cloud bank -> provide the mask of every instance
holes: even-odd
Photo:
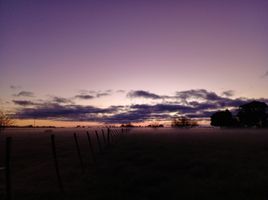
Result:
[[[23,91],[19,92],[19,93],[14,95],[14,96],[19,97],[34,97],[34,93],[29,91]]]
[[[43,103],[23,100],[19,101],[13,99],[13,103],[24,107],[17,109],[16,118],[23,119],[44,119],[68,121],[91,121],[103,123],[116,123],[141,122],[151,120],[170,120],[173,115],[182,115],[194,118],[198,118],[201,119],[210,117],[215,111],[228,108],[232,110],[243,104],[248,103],[254,99],[242,98],[231,98],[233,91],[226,91],[220,95],[219,95],[214,92],[203,89],[198,89],[196,90],[177,91],[174,96],[166,96],[171,101],[152,104],[139,104],[110,106],[106,108],[101,108],[90,105],[77,105],[65,98],[54,97],[51,101],[44,101]],[[163,96],[147,91],[138,90],[136,91],[131,91],[127,93],[127,97],[134,98],[163,99]],[[95,97],[80,96],[76,98],[82,98],[89,99]],[[264,102],[268,103],[268,99],[256,99]]]

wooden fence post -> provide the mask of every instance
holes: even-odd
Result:
[[[51,138],[52,152],[54,160],[54,164],[55,166],[57,179],[59,186],[60,191],[63,192],[64,192],[64,190],[62,180],[60,174],[60,172],[58,162],[56,149],[55,138],[55,137],[52,133]]]
[[[94,150],[90,136],[87,130],[87,135],[88,139],[89,147],[91,154],[93,162],[96,163],[96,159]]]
[[[76,146],[77,151],[80,164],[82,172],[83,173],[84,173],[84,169],[85,171],[84,166],[81,154],[80,147],[78,142],[77,135],[78,134],[74,133],[74,138]]]
[[[95,131],[96,137],[99,149],[100,153],[103,153],[101,144],[98,133],[95,129]]]
[[[111,129],[107,128],[107,143],[109,147],[110,145],[110,130]]]
[[[6,186],[6,198],[7,200],[11,200],[12,199],[11,182],[11,173],[10,164],[11,148],[12,139],[11,137],[7,137],[6,140],[6,147],[5,164],[5,170]]]
[[[107,145],[105,134],[103,129],[100,131],[102,131],[103,141],[104,141],[104,145]]]

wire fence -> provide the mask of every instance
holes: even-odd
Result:
[[[49,132],[38,139],[39,143],[30,136],[25,140],[20,141],[21,139],[14,138],[11,136],[5,137],[1,144],[5,146],[0,163],[0,172],[2,179],[0,179],[0,199],[12,200],[16,195],[16,191],[20,191],[22,189],[22,185],[28,181],[30,175],[32,180],[36,174],[36,180],[39,180],[47,185],[52,184],[58,188],[58,192],[64,195],[68,184],[70,188],[70,179],[69,174],[74,171],[80,171],[81,176],[85,176],[89,170],[97,167],[99,158],[105,153],[109,153],[111,147],[116,148],[120,141],[131,130],[126,128],[122,129],[114,128],[109,128],[90,131],[86,131],[78,133],[75,132],[67,137],[63,134],[55,134]],[[16,154],[11,154],[15,146]],[[22,153],[30,153],[30,155],[26,156]],[[20,148],[25,150],[20,152]],[[49,170],[50,175],[47,174]]]

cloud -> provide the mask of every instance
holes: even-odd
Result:
[[[86,94],[79,94],[81,95],[76,95],[75,98],[86,100],[92,99],[95,98],[94,96]]]
[[[14,96],[19,97],[34,97],[34,93],[29,91],[23,91],[19,92],[19,93],[14,95]]]
[[[113,92],[114,91],[110,89],[108,90],[103,91],[105,92],[101,91],[96,91],[95,94],[96,98],[98,98],[111,95]]]
[[[61,97],[54,96],[52,100],[53,102],[58,103],[65,103],[63,104],[73,103],[71,99],[69,99]]]
[[[234,96],[234,93],[236,93],[232,90],[226,90],[228,91],[224,91],[222,92],[222,96],[230,97]]]
[[[175,115],[182,115],[194,118],[208,118],[216,111],[228,108],[228,109],[233,110],[237,109],[239,106],[254,100],[262,101],[268,103],[268,99],[259,99],[237,98],[234,99],[229,97],[217,95],[216,93],[201,89],[196,90],[190,90],[177,92],[174,101],[158,103],[159,104],[140,104],[111,106],[106,108],[101,108],[93,106],[76,105],[71,102],[70,99],[55,97],[49,101],[42,101],[37,103],[30,101],[12,101],[16,104],[25,107],[18,109],[16,117],[24,119],[47,119],[67,121],[92,121],[104,123],[118,123],[137,122],[141,122],[155,119],[158,120],[168,120]],[[140,90],[135,91],[131,91],[131,95],[142,97],[146,96],[148,98],[157,99],[163,96]],[[90,99],[95,98],[95,96],[89,95],[76,95],[80,98]]]
[[[140,90],[135,90],[137,91],[132,91],[128,92],[127,97],[132,98],[140,98],[155,99],[161,99],[163,98],[159,95],[146,91]]]
[[[21,89],[21,86],[15,85],[10,85],[10,87],[12,90],[16,90]]]
[[[194,108],[194,107],[182,105],[180,104],[158,104],[154,105],[142,104],[138,104],[136,105],[132,105],[130,108],[134,109],[141,112],[152,113],[162,113],[179,112],[183,113],[188,112],[192,112]]]
[[[33,108],[25,108],[21,109],[16,113],[16,117],[22,119],[30,119],[34,118],[39,119],[47,119],[62,120],[71,121],[88,120],[95,121],[98,117],[99,115],[115,113],[120,109],[120,106],[112,106],[108,108],[99,108],[92,106],[70,105],[63,105],[65,106],[55,103],[49,103],[45,104],[39,105],[37,107]]]
[[[112,90],[99,91],[91,90],[80,90],[80,94],[76,95],[75,98],[84,99],[82,100],[87,100],[95,98],[100,98],[102,97],[111,95],[112,91]]]
[[[125,93],[127,91],[123,90],[118,90],[115,92],[120,93]]]
[[[31,106],[38,105],[38,104],[31,101],[25,100],[13,100],[12,102],[17,105],[22,106]]]
[[[215,92],[211,92],[204,89],[197,89],[195,90],[189,90],[176,92],[177,99],[178,98],[179,98],[185,101],[189,99],[197,99],[210,100],[212,101],[221,99],[223,97],[218,96]]]
[[[266,71],[266,73],[262,76],[264,77],[268,77],[268,71]]]
[[[104,93],[97,93],[96,96],[98,98],[105,96],[109,96],[111,94],[107,92],[102,92]]]

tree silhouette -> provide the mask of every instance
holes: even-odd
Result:
[[[14,124],[13,118],[12,120],[9,116],[10,115],[5,114],[4,112],[0,111],[0,134],[6,127],[11,126]]]
[[[191,127],[198,126],[198,123],[195,121],[187,117],[183,116],[176,116],[178,117],[174,117],[172,120],[171,125],[173,127],[177,127],[182,128]]]
[[[211,116],[211,125],[213,126],[226,127],[230,127],[235,125],[235,121],[231,112],[228,109],[224,111],[219,111],[215,113]]]
[[[253,101],[251,102],[240,106],[239,111],[237,115],[241,126],[246,127],[259,127],[257,128],[263,127],[267,127],[267,111],[268,107],[266,103],[257,101]]]
[[[164,127],[164,125],[159,123],[160,122],[155,121],[151,123],[146,127],[157,128]]]
[[[121,127],[135,127],[133,124],[129,123],[125,124],[121,124]]]

